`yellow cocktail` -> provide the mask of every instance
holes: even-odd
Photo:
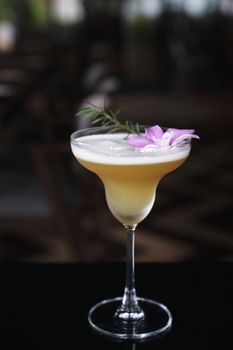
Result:
[[[122,224],[127,225],[139,224],[149,213],[154,203],[157,185],[163,176],[179,167],[185,160],[189,153],[189,147],[185,146],[177,148],[176,152],[169,150],[162,152],[151,151],[147,153],[136,151],[130,146],[126,144],[125,135],[121,134],[116,134],[112,135],[106,135],[84,136],[78,139],[79,146],[72,145],[73,152],[78,160],[84,167],[98,175],[104,184],[107,203],[112,213]],[[124,147],[120,148],[120,142]]]

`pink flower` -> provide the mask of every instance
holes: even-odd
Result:
[[[193,138],[199,139],[198,135],[194,134],[195,130],[191,129],[179,129],[169,128],[164,132],[161,127],[157,125],[153,126],[153,127],[145,129],[145,136],[131,136],[126,142],[136,148],[146,148],[150,147],[157,148],[167,148],[175,146],[181,146],[184,142]]]

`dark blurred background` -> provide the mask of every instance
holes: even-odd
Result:
[[[125,236],[122,227],[111,215],[106,206],[103,189],[97,177],[81,168],[74,159],[69,146],[70,133],[89,123],[77,120],[74,113],[88,101],[100,106],[104,103],[114,110],[121,110],[120,117],[142,123],[182,128],[195,128],[202,140],[193,142],[193,149],[189,159],[180,169],[164,178],[158,188],[157,200],[151,213],[138,227],[136,246],[137,261],[233,260],[232,209],[232,191],[233,69],[233,0],[0,0],[0,260],[48,262],[67,261],[99,261],[120,260],[125,258]]]

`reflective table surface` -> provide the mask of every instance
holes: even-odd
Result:
[[[94,304],[103,299],[122,295],[124,286],[125,264],[120,262],[110,263],[41,264],[21,263],[0,263],[0,276],[1,280],[0,297],[0,348],[16,348],[69,349],[193,349],[232,348],[233,310],[233,263],[227,262],[146,263],[136,263],[136,284],[138,296],[150,298],[163,303],[169,307],[173,316],[173,326],[169,333],[163,337],[142,343],[118,342],[103,338],[93,332],[88,325],[87,316],[89,310]]]

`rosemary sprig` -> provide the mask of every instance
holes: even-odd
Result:
[[[109,128],[109,132],[122,131],[126,132],[130,134],[140,134],[140,128],[138,123],[134,123],[130,121],[126,121],[123,123],[118,119],[118,115],[121,111],[118,111],[114,113],[111,109],[107,112],[103,109],[91,104],[88,105],[90,106],[84,107],[78,112],[76,114],[77,117],[83,117],[88,116],[91,120],[91,124],[94,125],[99,123],[102,127],[107,127]]]

